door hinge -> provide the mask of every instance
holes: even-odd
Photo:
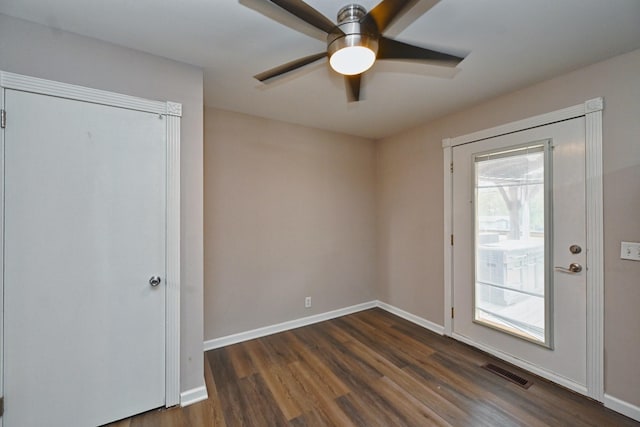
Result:
[[[452,161],[450,164],[450,171],[452,174],[454,170],[453,163]]]
[[[454,307],[451,307],[451,318],[454,318]]]
[[[4,397],[0,397],[0,417],[4,416],[3,415],[4,409]]]
[[[452,233],[450,237],[450,243],[452,247],[454,244],[454,236]]]
[[[6,110],[2,109],[1,111],[0,109],[0,128],[5,128],[6,126]]]

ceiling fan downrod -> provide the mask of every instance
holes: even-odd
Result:
[[[356,4],[350,4],[343,7],[338,11],[337,15],[337,19],[338,25],[348,22],[360,21],[361,18],[365,16],[366,10],[363,6]]]

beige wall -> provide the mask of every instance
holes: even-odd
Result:
[[[640,241],[640,51],[635,51],[506,95],[379,142],[377,151],[378,219],[378,295],[382,300],[439,324],[444,323],[443,256],[443,174],[441,141],[446,137],[453,137],[581,103],[588,99],[600,96],[606,98],[603,116],[603,141],[605,241],[605,392],[635,405],[640,405],[640,309],[640,262],[619,260],[620,241]]]
[[[181,273],[182,290],[181,295],[181,390],[188,390],[203,385],[202,321],[203,245],[202,229],[203,219],[202,191],[203,185],[202,151],[203,131],[203,75],[201,69],[92,39],[30,23],[0,14],[0,70],[22,74],[158,100],[169,100],[183,103],[183,115],[181,129],[182,196],[181,201],[182,216],[181,251],[183,267]]]
[[[375,262],[374,143],[368,140],[214,109],[205,110],[205,339],[212,339],[373,300],[374,296]],[[304,296],[312,296],[312,309],[304,309]]]

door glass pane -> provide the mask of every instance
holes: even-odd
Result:
[[[547,200],[545,200],[545,171],[546,143],[538,143],[474,156],[475,182],[475,292],[474,321],[538,343],[549,345],[548,322],[548,294],[545,263],[545,217]]]

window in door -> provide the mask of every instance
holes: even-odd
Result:
[[[549,150],[549,140],[474,155],[473,160],[474,169],[475,211],[474,243],[475,252],[474,321],[479,323],[542,345],[551,347],[550,313],[551,309],[551,278],[546,260],[550,260],[550,244],[551,174]]]

